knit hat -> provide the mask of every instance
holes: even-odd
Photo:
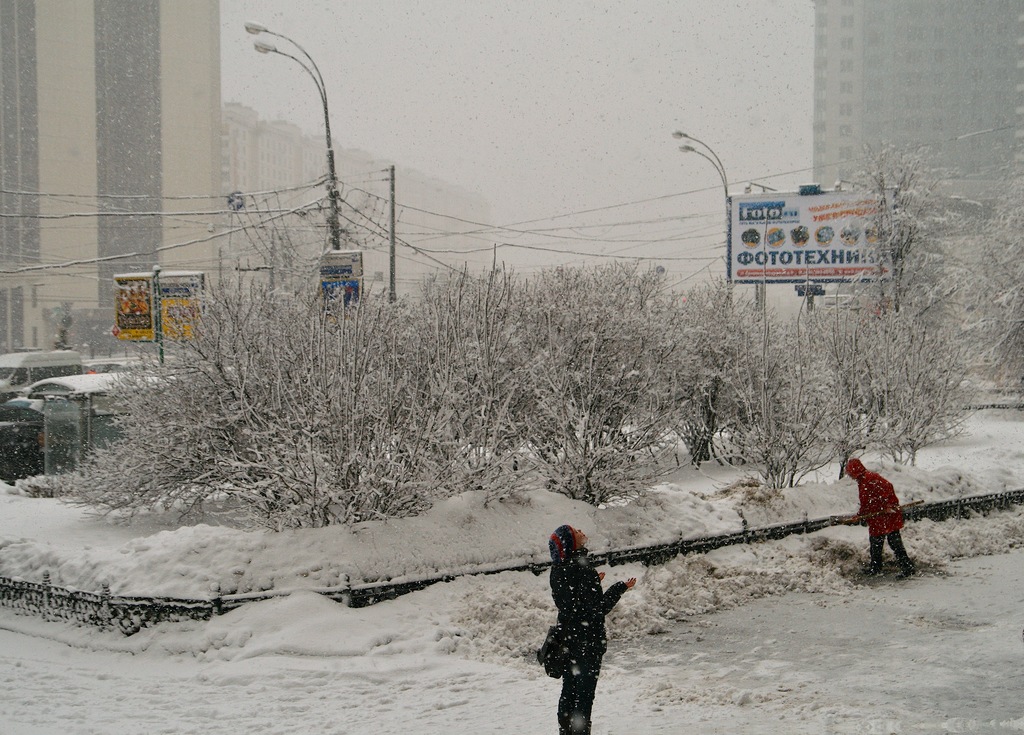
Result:
[[[574,529],[568,525],[561,525],[552,533],[549,539],[549,549],[553,563],[558,563],[563,562],[568,559],[575,549],[575,542]]]

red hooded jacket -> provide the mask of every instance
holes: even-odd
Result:
[[[878,473],[868,471],[860,460],[855,458],[848,461],[846,468],[847,474],[858,482],[860,507],[857,515],[864,516],[879,513],[867,519],[869,536],[879,536],[898,531],[904,527],[904,517],[892,484]]]

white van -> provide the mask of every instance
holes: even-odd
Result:
[[[0,355],[0,401],[5,401],[18,395],[21,390],[42,379],[83,374],[83,365],[81,356],[77,351],[65,350],[33,351],[10,353]]]

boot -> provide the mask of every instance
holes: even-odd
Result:
[[[916,573],[915,565],[908,555],[902,542],[901,534],[898,532],[889,535],[889,544],[893,551],[901,571],[896,575],[900,578],[905,578],[911,576]]]
[[[896,576],[901,579],[909,577],[916,574],[916,568],[912,561],[907,557],[905,561],[901,560],[900,566],[901,570]]]

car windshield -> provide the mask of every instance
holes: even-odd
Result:
[[[37,422],[42,420],[42,413],[27,407],[3,405],[0,405],[0,422]]]
[[[23,368],[0,367],[0,384],[7,385],[22,385],[28,381],[28,371]]]

